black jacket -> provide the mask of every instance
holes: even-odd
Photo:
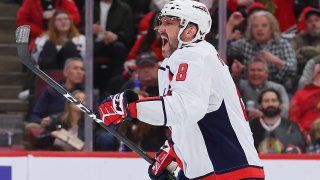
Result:
[[[112,4],[110,8],[107,20],[106,29],[107,30],[112,32],[118,35],[118,40],[123,43],[129,48],[131,47],[135,39],[135,35],[134,24],[133,14],[131,8],[126,3],[122,2],[119,0],[113,0]],[[95,0],[94,7],[94,23],[99,22],[100,20],[100,1],[102,0]]]

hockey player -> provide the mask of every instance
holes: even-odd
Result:
[[[214,47],[204,40],[206,34],[211,30],[211,18],[206,6],[199,2],[187,0],[176,0],[168,2],[161,11],[159,18],[159,25],[156,29],[160,34],[163,42],[162,51],[165,59],[158,70],[159,92],[162,96],[138,99],[137,95],[131,91],[127,91],[108,97],[98,109],[102,119],[106,125],[117,125],[125,120],[130,121],[135,118],[147,123],[158,126],[168,126],[172,132],[172,139],[167,141],[155,157],[155,163],[149,167],[149,176],[153,179],[166,179],[167,173],[174,170],[177,163],[181,169],[177,178],[221,180],[252,179],[264,179],[264,170],[254,146],[252,135],[245,112],[244,106],[230,74],[227,66],[219,57]]]

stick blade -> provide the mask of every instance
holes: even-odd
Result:
[[[28,25],[21,25],[23,26],[19,26],[16,30],[16,43],[28,43],[29,41],[30,30],[30,26]]]

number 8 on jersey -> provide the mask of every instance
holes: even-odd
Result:
[[[184,63],[182,64],[180,64],[178,70],[178,72],[176,77],[176,81],[184,81],[186,79],[188,67],[188,64]]]

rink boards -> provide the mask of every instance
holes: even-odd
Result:
[[[58,179],[65,180],[136,180],[149,180],[147,173],[148,163],[144,160],[134,153],[117,153],[105,152],[101,153],[97,152],[90,153],[82,152],[31,152],[0,152],[0,180],[54,180]],[[265,166],[266,180],[273,180],[282,179],[299,180],[303,179],[308,180],[320,180],[320,155],[292,155],[260,155]],[[151,157],[154,153],[150,153]]]

